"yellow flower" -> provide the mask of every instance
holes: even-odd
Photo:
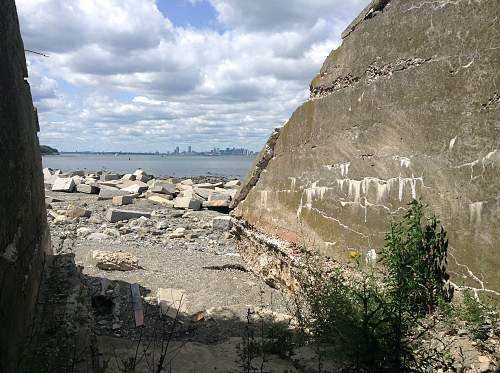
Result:
[[[350,258],[355,259],[359,257],[360,255],[358,251],[353,249],[352,248],[349,252],[349,254]]]

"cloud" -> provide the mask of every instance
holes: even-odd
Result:
[[[40,114],[41,140],[64,150],[130,150],[136,151],[167,150],[181,144],[190,144],[197,149],[219,146],[243,146],[259,150],[273,128],[281,124],[306,97],[308,84],[330,51],[338,45],[340,33],[367,1],[303,0],[244,1],[240,0],[210,0],[223,27],[218,29],[183,27],[172,24],[167,14],[160,13],[154,0],[17,0],[22,33],[26,48],[50,54],[48,59],[29,54],[30,82],[34,99]]]

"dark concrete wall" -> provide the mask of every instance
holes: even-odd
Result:
[[[500,49],[498,44],[500,9],[498,0],[468,1],[463,0],[451,1],[391,0],[381,12],[360,15],[346,34],[342,45],[330,54],[317,77],[311,82],[311,98],[299,107],[282,129],[274,147],[274,154],[258,181],[234,212],[260,231],[290,241],[296,241],[338,260],[348,261],[348,250],[355,249],[365,255],[370,249],[378,250],[384,245],[383,236],[390,221],[400,217],[411,198],[421,197],[441,219],[448,231],[451,250],[450,266],[455,283],[500,292],[500,151]]]
[[[28,335],[45,256],[50,246],[50,236],[47,228],[41,159],[37,135],[36,120],[29,86],[26,80],[27,70],[24,52],[14,0],[0,0],[0,198],[0,372],[13,372],[22,352],[24,339]]]

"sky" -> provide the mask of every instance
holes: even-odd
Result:
[[[61,151],[104,151],[167,152],[180,145],[181,151],[190,145],[197,151],[235,146],[259,151],[274,128],[281,126],[299,105],[307,99],[309,82],[315,75],[330,52],[341,44],[340,34],[369,0],[16,0],[25,48],[44,53],[49,57],[26,53],[29,77],[34,103],[38,110],[41,130],[39,134],[40,143],[55,147]]]

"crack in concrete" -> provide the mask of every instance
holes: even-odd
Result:
[[[375,62],[368,66],[363,74],[359,77],[354,77],[350,73],[345,76],[340,77],[336,79],[329,86],[324,86],[310,87],[310,99],[314,100],[320,98],[327,96],[333,92],[354,86],[361,82],[365,82],[366,84],[370,84],[381,78],[389,78],[395,73],[400,72],[417,67],[432,60],[432,58],[426,58],[426,59],[415,57],[417,58],[400,59],[396,61],[380,66]]]
[[[478,293],[481,292],[491,294],[496,296],[500,296],[500,293],[491,289],[485,288],[484,281],[480,280],[478,276],[473,273],[468,266],[463,264],[459,263],[454,255],[450,251],[449,253],[450,257],[454,260],[455,264],[459,267],[465,269],[466,272],[469,278],[478,283],[480,287],[479,288],[471,287],[473,286],[458,285],[450,281],[450,283],[455,289],[463,291],[464,290],[470,290],[473,292],[476,299],[479,299]],[[460,274],[454,273],[458,276]]]

